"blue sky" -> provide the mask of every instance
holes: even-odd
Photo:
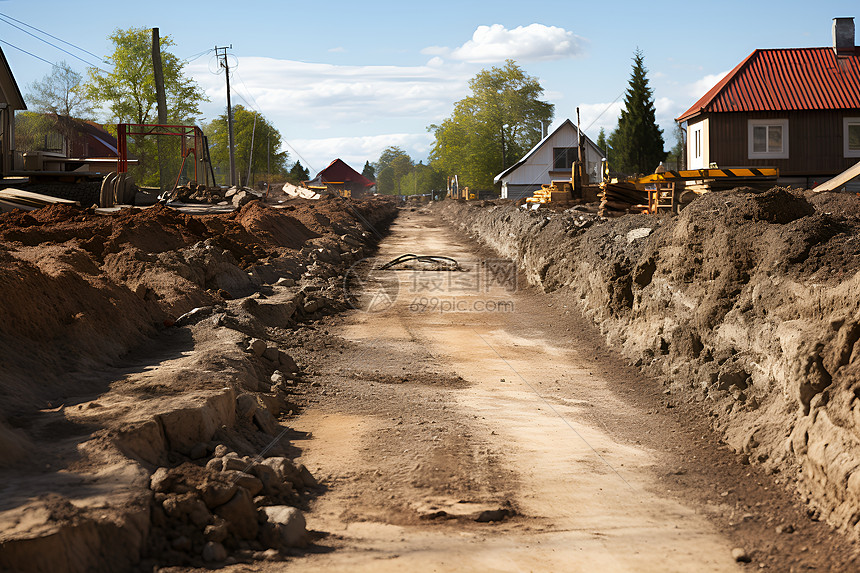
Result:
[[[416,160],[426,159],[433,138],[426,128],[450,115],[454,102],[468,94],[467,81],[479,71],[512,58],[544,87],[546,100],[555,104],[555,124],[574,117],[580,106],[584,131],[595,139],[600,128],[613,129],[630,73],[632,54],[637,47],[643,51],[660,123],[669,148],[672,142],[673,119],[688,108],[715,82],[756,48],[830,46],[832,17],[860,16],[857,1],[807,2],[640,2],[504,1],[364,2],[181,2],[147,1],[135,5],[102,1],[78,3],[34,0],[0,0],[0,12],[95,54],[106,55],[113,51],[107,36],[117,28],[157,27],[176,42],[171,51],[188,62],[186,70],[206,91],[212,101],[204,105],[201,123],[223,113],[226,95],[224,77],[210,72],[216,68],[211,47],[232,45],[234,102],[260,110],[282,134],[292,161],[300,158],[315,173],[338,156],[360,170],[366,160],[375,161],[384,147],[398,144]],[[51,62],[65,60],[81,73],[88,65],[0,20],[0,43],[22,90],[51,72],[51,65],[17,50],[11,44]],[[95,64],[94,57],[53,39],[45,39]],[[39,36],[36,30],[11,22]]]

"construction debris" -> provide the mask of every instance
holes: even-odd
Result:
[[[66,204],[80,206],[79,202],[13,188],[7,188],[0,191],[0,211],[7,212],[15,209],[19,209],[27,211],[54,204]]]

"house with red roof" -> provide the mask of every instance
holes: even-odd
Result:
[[[333,161],[313,178],[305,183],[309,187],[325,186],[327,190],[345,196],[359,197],[367,194],[376,183],[356,171],[346,163],[338,158]]]
[[[755,167],[777,167],[780,171],[779,184],[810,188],[842,172],[860,160],[860,49],[855,45],[854,18],[834,18],[833,23],[833,46],[820,48],[756,49],[676,120],[686,123],[687,141],[686,169],[708,168],[713,165],[722,168],[746,166]]]

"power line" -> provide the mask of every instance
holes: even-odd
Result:
[[[0,40],[0,42],[18,50],[35,58],[49,64],[50,65],[54,66],[57,64],[49,61],[23,49],[16,46],[4,40]]]
[[[7,18],[37,31],[63,43],[73,47],[98,59],[106,63],[101,57],[91,52],[76,45],[66,41],[40,29],[7,15],[8,14],[0,13],[0,16]]]
[[[30,32],[19,26],[0,17],[0,21],[6,23],[15,28],[63,52],[105,73],[109,73],[98,66],[60,47]]]
[[[183,60],[184,62],[189,63],[190,63],[203,56],[213,51],[215,49],[208,49],[204,51]]]

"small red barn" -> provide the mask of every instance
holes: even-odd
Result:
[[[340,159],[335,159],[324,169],[317,174],[316,177],[307,182],[307,186],[324,186],[330,191],[336,192],[341,195],[348,195],[355,197],[366,195],[376,183],[365,177],[356,171],[346,163]],[[349,191],[349,193],[344,193],[344,191]]]

